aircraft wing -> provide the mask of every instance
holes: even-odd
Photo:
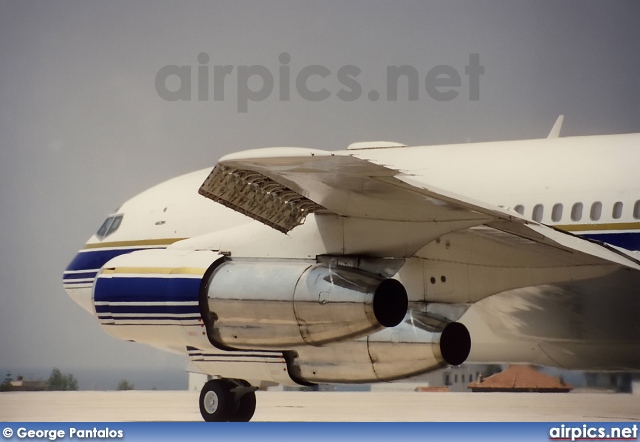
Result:
[[[429,186],[407,172],[356,157],[348,152],[336,152],[299,148],[267,148],[240,152],[223,157],[202,185],[198,193],[285,233],[302,223],[309,213],[337,215],[341,218],[372,223],[379,232],[366,240],[374,244],[378,238],[395,230],[402,233],[404,242],[414,242],[407,248],[407,257],[441,234],[472,228],[476,226],[485,226],[484,233],[500,240],[507,236],[522,239],[517,245],[525,251],[535,250],[540,251],[566,266],[605,265],[640,270],[640,262],[635,257],[621,249],[587,240],[521,217],[518,213]],[[394,249],[381,247],[373,252],[385,256],[393,256]],[[423,234],[430,229],[436,232],[431,236]]]

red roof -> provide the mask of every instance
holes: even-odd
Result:
[[[485,379],[480,382],[476,381],[467,385],[472,391],[485,392],[483,391],[502,392],[569,392],[573,387],[554,377],[542,373],[533,367],[525,365],[512,365],[502,372],[493,375]]]

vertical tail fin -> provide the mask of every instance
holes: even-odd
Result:
[[[563,123],[564,115],[559,115],[549,134],[547,138],[559,138],[561,129]]]

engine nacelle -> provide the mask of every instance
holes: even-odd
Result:
[[[428,327],[418,324],[411,311],[403,323],[392,329],[385,329],[365,337],[321,347],[309,347],[296,350],[289,367],[291,377],[301,383],[364,383],[396,380],[429,372],[448,365],[458,365],[463,363],[469,355],[471,344],[471,338],[467,329],[463,324],[455,322],[441,322]]]
[[[115,257],[106,263],[98,274],[93,289],[93,300],[96,317],[107,332],[120,339],[140,342],[181,353],[189,346],[200,348],[206,348],[210,346],[201,312],[200,300],[206,274],[212,263],[221,261],[225,258],[215,252],[208,251],[156,250],[142,250]]]
[[[332,267],[314,262],[250,260],[228,260],[217,267],[209,279],[206,291],[210,318],[207,322],[210,340],[216,345],[229,348],[248,349],[285,349],[302,345],[318,345],[366,336],[385,327],[394,327],[402,321],[408,310],[408,299],[406,291],[399,281],[345,267]]]

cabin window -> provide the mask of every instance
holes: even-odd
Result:
[[[522,205],[516,205],[514,209],[516,212],[522,215],[524,215],[524,206]]]
[[[602,211],[602,203],[600,202],[594,202],[591,207],[590,214],[590,219],[593,221],[597,221],[600,219]]]
[[[539,222],[542,221],[543,216],[544,208],[542,204],[538,204],[534,206],[532,214],[532,217],[534,220]]]
[[[620,219],[622,216],[623,207],[623,203],[621,202],[616,202],[613,207],[612,213],[612,217],[615,219]]]
[[[123,214],[118,214],[116,215],[111,215],[106,219],[98,230],[96,236],[101,240],[105,238],[116,231],[120,226],[123,218]]]
[[[640,200],[639,200],[635,202],[633,213],[633,217],[636,219],[640,219]]]
[[[444,384],[448,386],[451,385],[450,379],[450,375],[449,373],[445,373],[444,376]]]
[[[560,203],[553,205],[551,217],[553,222],[558,222],[562,219],[563,209],[563,205]]]
[[[572,221],[579,221],[582,219],[583,207],[583,203],[579,202],[573,205],[571,213],[571,217]]]

